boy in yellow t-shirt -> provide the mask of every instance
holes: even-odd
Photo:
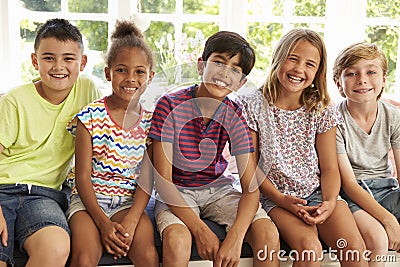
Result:
[[[64,19],[49,19],[37,32],[34,45],[34,52],[31,57],[33,66],[39,71],[40,78],[30,83],[15,88],[0,99],[0,168],[0,267],[14,263],[13,256],[14,242],[29,255],[28,266],[65,266],[70,250],[69,230],[64,213],[67,206],[67,199],[61,188],[74,151],[74,139],[66,129],[67,122],[85,105],[100,97],[101,93],[90,79],[78,74],[84,69],[87,59],[83,52],[82,36],[77,28]]]

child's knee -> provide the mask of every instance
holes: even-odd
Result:
[[[177,251],[187,250],[188,247],[191,247],[192,239],[191,234],[189,230],[185,225],[178,224],[174,224],[169,226],[164,230],[162,234],[163,244],[163,248],[167,249],[170,248]]]
[[[299,252],[306,251],[310,251],[314,252],[317,256],[322,254],[322,245],[320,241],[317,236],[302,236],[297,242],[295,250]]]
[[[276,247],[280,243],[278,230],[274,223],[271,220],[267,219],[261,219],[252,223],[249,229],[250,233],[250,237],[254,240],[251,240],[256,243],[261,243],[265,245],[272,246]]]

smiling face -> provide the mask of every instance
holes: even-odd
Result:
[[[219,100],[224,99],[227,95],[233,91],[236,91],[245,84],[246,80],[241,67],[239,67],[240,53],[232,57],[225,53],[217,53],[213,52],[204,63],[200,57],[198,64],[199,73],[202,77],[202,84],[199,89],[197,97],[210,97]]]
[[[337,80],[337,85],[340,91],[344,93],[348,100],[359,103],[363,103],[371,101],[375,102],[385,86],[386,78],[381,67],[381,62],[379,58],[376,58],[371,60],[361,59],[356,63],[346,68],[342,71],[338,81]]]
[[[112,82],[113,94],[126,101],[136,100],[139,101],[140,97],[146,89],[149,82],[153,79],[154,73],[150,68],[147,55],[143,50],[137,47],[133,47],[131,48],[122,48],[117,54],[114,61],[112,62],[111,66],[105,68],[105,73],[106,79]]]
[[[283,64],[281,66],[278,72],[278,77],[280,85],[280,96],[284,97],[289,94],[295,94],[300,96],[304,89],[308,87],[312,84],[319,67],[320,63],[320,55],[318,49],[309,42],[304,40],[300,40],[296,45],[291,53],[289,53]]]
[[[76,81],[80,71],[83,71],[86,64],[86,56],[82,55],[82,51],[77,42],[71,41],[60,41],[55,38],[46,38],[41,40],[40,44],[37,50],[31,55],[32,63],[35,69],[38,70],[42,81],[42,91],[56,91],[60,92],[65,91],[70,91]]]

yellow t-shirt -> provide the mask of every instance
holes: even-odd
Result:
[[[26,84],[15,88],[0,98],[0,143],[5,148],[0,156],[0,184],[29,184],[53,188],[59,190],[66,176],[74,150],[74,138],[66,129],[67,124],[82,107],[101,97],[101,93],[89,77],[81,75],[78,79],[67,98],[61,103],[57,105],[51,104],[39,95],[33,83]]]

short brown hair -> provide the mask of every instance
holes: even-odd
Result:
[[[333,70],[333,78],[335,83],[338,81],[343,70],[355,64],[362,59],[371,60],[379,58],[380,62],[380,66],[383,72],[383,75],[386,76],[388,69],[388,65],[386,57],[384,53],[376,44],[365,42],[358,42],[347,47],[340,52],[337,57],[334,63]],[[381,92],[377,98],[379,99],[383,92],[383,87]],[[346,97],[342,91],[341,96]]]

